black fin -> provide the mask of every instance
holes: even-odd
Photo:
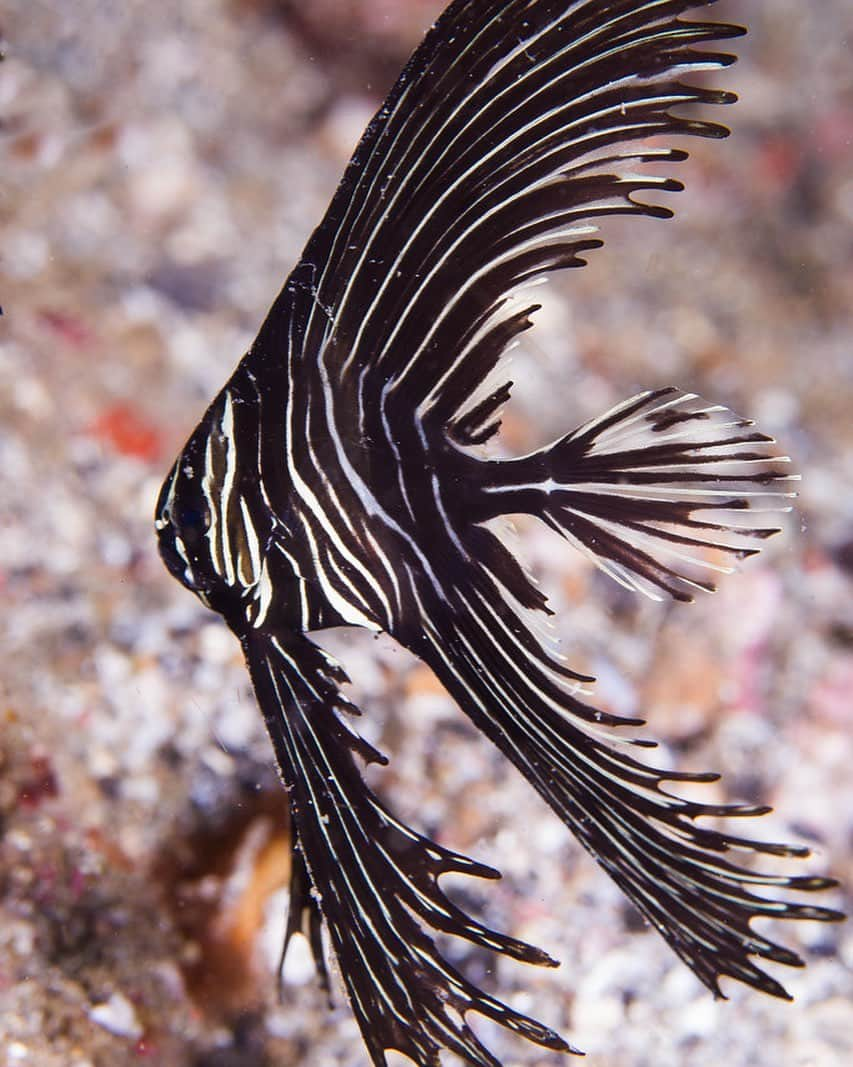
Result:
[[[322,940],[322,916],[318,903],[318,895],[313,886],[303,854],[302,846],[295,827],[291,827],[292,840],[288,916],[278,970],[280,997],[283,993],[283,976],[286,954],[294,934],[300,933],[307,939],[321,986],[331,999],[331,988]]]
[[[354,710],[338,689],[347,676],[323,650],[301,636],[285,646],[274,638],[253,634],[244,639],[244,648],[256,691],[288,791],[301,860],[297,865],[288,935],[304,927],[303,916],[307,908],[314,949],[319,952],[316,919],[322,914],[354,1013],[375,1066],[386,1067],[385,1051],[396,1049],[426,1067],[439,1067],[439,1050],[448,1048],[474,1067],[501,1067],[465,1022],[465,1014],[473,1009],[547,1049],[575,1051],[552,1030],[517,1012],[476,988],[444,959],[424,927],[447,933],[530,964],[556,965],[546,953],[523,942],[491,930],[464,913],[445,896],[439,885],[440,875],[452,872],[496,879],[499,873],[424,838],[395,819],[366,786],[353,756],[385,762],[377,752],[350,729],[340,714]]]
[[[504,600],[502,591],[483,570],[443,602],[431,605],[426,644],[416,648],[474,723],[509,757],[703,983],[719,995],[718,978],[725,974],[774,996],[787,997],[782,986],[753,963],[753,956],[799,967],[797,955],[751,930],[753,917],[835,920],[843,916],[830,909],[766,899],[751,891],[755,887],[817,891],[835,885],[831,879],[761,874],[731,862],[731,852],[797,857],[807,855],[807,849],[759,842],[695,824],[698,817],[730,818],[765,814],[767,807],[708,804],[678,797],[667,791],[668,784],[715,781],[718,775],[681,773],[645,766],[623,748],[651,742],[616,736],[608,728],[621,720],[598,711],[568,691],[565,666],[547,653]]]
[[[684,117],[685,106],[729,104],[734,94],[691,83],[691,74],[727,67],[734,59],[715,45],[743,34],[742,28],[702,19],[709,4],[690,0],[610,0],[606,3],[507,0],[499,5],[458,0],[447,8],[411,60],[359,144],[324,220],[314,233],[254,346],[253,369],[291,358],[303,389],[322,391],[324,378],[351,401],[335,408],[343,439],[405,439],[415,416],[426,439],[435,443],[448,430],[456,440],[483,441],[494,429],[494,420],[473,417],[485,374],[530,319],[524,287],[552,271],[584,265],[586,252],[599,247],[598,220],[616,215],[667,217],[671,211],[649,200],[682,187],[669,175],[647,171],[680,162],[687,154],[671,142],[684,136],[725,137],[727,129],[704,117]],[[289,319],[295,328],[283,344],[282,323]],[[699,8],[695,22],[681,16]],[[295,302],[306,310],[294,320]]]
[[[753,424],[719,405],[709,405],[696,395],[669,388],[637,395],[541,451],[518,460],[491,463],[485,489],[487,516],[525,512],[538,516],[592,558],[598,566],[621,584],[660,600],[662,592],[688,602],[694,589],[714,590],[711,572],[730,573],[738,562],[759,552],[762,542],[779,530],[764,519],[765,514],[788,512],[797,476],[790,473],[788,457],[773,454],[774,439],[754,429]]]

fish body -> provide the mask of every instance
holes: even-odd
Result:
[[[471,1009],[548,1048],[574,1051],[557,1033],[479,990],[443,957],[432,935],[445,932],[525,962],[554,965],[547,953],[482,925],[445,897],[438,879],[448,871],[495,878],[498,872],[438,845],[399,821],[363,781],[362,765],[387,760],[356,732],[343,669],[307,635],[344,624],[389,633],[428,665],[468,717],[501,749],[704,983],[719,995],[719,976],[728,975],[776,996],[788,995],[754,958],[799,965],[796,955],[750,929],[755,915],[834,920],[830,909],[764,899],[754,887],[827,889],[830,879],[758,874],[731,862],[731,849],[795,857],[802,849],[752,841],[695,823],[698,816],[741,817],[767,808],[700,803],[674,796],[666,785],[715,778],[652,768],[633,754],[648,743],[617,730],[641,722],[603,713],[587,700],[587,679],[542,645],[529,616],[551,609],[489,523],[503,515],[538,516],[624,586],[652,596],[687,600],[777,532],[766,513],[789,508],[793,478],[771,439],[729,410],[673,387],[642,393],[528,456],[495,460],[481,448],[497,433],[511,384],[499,378],[501,355],[536,315],[526,287],[550,271],[583,265],[583,255],[600,244],[593,220],[611,214],[667,216],[668,210],[642,201],[644,191],[677,191],[675,180],[637,172],[638,164],[679,162],[686,153],[646,142],[657,134],[723,136],[723,127],[672,111],[686,103],[728,104],[732,96],[683,82],[685,72],[726,66],[732,59],[710,45],[743,32],[736,27],[678,18],[696,3],[565,0],[456,1],[434,26],[363,137],[329,209],[247,353],[188,441],[164,483],[155,517],[161,552],[171,573],[225,619],[240,641],[289,797],[292,816],[293,872],[287,940],[298,930],[309,936],[321,978],[326,981],[323,927],[374,1065],[393,1048],[430,1067],[446,1048],[475,1065],[500,1066],[465,1022]]]

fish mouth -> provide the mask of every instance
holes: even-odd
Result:
[[[154,524],[157,535],[159,553],[169,573],[186,587],[192,589],[192,570],[183,545],[179,538],[171,519],[175,493],[175,486],[178,473],[178,462],[176,462],[161,487],[155,511]]]
[[[169,573],[189,590],[200,596],[206,604],[206,598],[200,593],[195,577],[190,556],[174,522],[176,489],[180,466],[180,459],[173,466],[160,491],[155,511],[154,525],[157,533],[159,553]]]
[[[158,535],[158,547],[161,558],[169,573],[186,588],[197,596],[206,607],[213,608],[208,594],[197,581],[191,560],[182,540],[169,520],[159,517],[155,522]]]
[[[180,540],[168,520],[158,520],[157,525],[159,553],[169,573],[186,587],[195,591],[191,565],[183,550]]]

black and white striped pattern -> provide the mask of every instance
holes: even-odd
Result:
[[[479,1067],[501,1067],[465,1023],[471,1009],[548,1048],[570,1050],[555,1033],[478,990],[443,959],[428,930],[441,931],[527,962],[551,965],[546,953],[482,926],[451,903],[440,889],[439,875],[452,871],[487,877],[497,873],[429,841],[394,818],[364,783],[357,760],[384,762],[347,721],[358,710],[340,693],[347,676],[305,634],[335,624],[385,630],[428,663],[465,712],[515,764],[707,986],[717,993],[725,974],[777,996],[787,994],[752,958],[798,965],[797,956],[750,929],[753,916],[836,919],[830,910],[764,899],[752,887],[827,888],[830,880],[759,874],[732,864],[730,850],[793,856],[801,849],[761,844],[696,825],[696,818],[756,815],[767,809],[702,804],[670,794],[667,783],[710,780],[648,767],[632,754],[648,743],[613,729],[640,723],[600,712],[580,697],[590,680],[571,670],[528,624],[531,612],[549,612],[545,598],[486,522],[499,515],[529,511],[556,529],[622,584],[650,595],[684,599],[757,549],[775,529],[755,514],[787,509],[794,479],[767,437],[727,410],[671,388],[639,395],[533,455],[499,463],[474,450],[497,432],[510,385],[493,379],[502,354],[536,312],[523,290],[550,270],[581,265],[583,253],[599,245],[594,220],[610,214],[669,215],[636,197],[681,187],[673,179],[635,172],[640,165],[683,160],[682,150],[646,143],[656,135],[724,136],[724,127],[672,113],[686,103],[728,103],[731,95],[684,83],[686,74],[729,64],[712,43],[739,35],[738,27],[680,19],[690,0],[456,0],[427,36],[360,143],[331,207],[278,298],[252,347],[196,429],[164,485],[156,517],[162,552],[170,571],[223,617],[240,638],[291,803],[294,852],[289,935],[308,934],[324,981],[323,924],[374,1065],[383,1067],[387,1049],[398,1049],[425,1067],[436,1067],[445,1048]]]
[[[694,590],[714,591],[710,573],[732,573],[736,563],[758,553],[760,543],[780,529],[754,517],[788,511],[798,475],[789,474],[789,457],[773,455],[773,440],[721,405],[708,405],[698,396],[667,388],[633,397],[543,450],[514,461],[494,463],[484,485],[487,518],[515,512],[534,513],[573,543],[621,585],[660,600],[665,593],[678,600],[690,602]]]

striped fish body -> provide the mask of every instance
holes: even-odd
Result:
[[[247,629],[282,628],[296,633],[351,624],[389,632],[412,600],[410,574],[428,564],[412,532],[412,518],[401,504],[401,491],[387,449],[369,445],[336,450],[333,413],[286,393],[258,388],[256,351],[243,362],[205,414],[163,484],[156,519],[162,554],[172,574],[224,617],[239,635]],[[436,523],[418,507],[422,535]]]
[[[465,1022],[472,1009],[546,1048],[573,1051],[557,1033],[478,989],[443,957],[433,933],[446,933],[525,962],[554,965],[547,953],[480,924],[444,896],[439,878],[449,872],[496,878],[498,872],[437,844],[400,822],[363,781],[362,764],[387,760],[356,732],[343,669],[306,635],[331,626],[352,625],[389,633],[428,664],[462,709],[514,764],[703,982],[718,995],[720,976],[733,977],[772,995],[788,996],[755,958],[799,966],[797,955],[751,929],[754,916],[835,920],[832,910],[764,898],[754,887],[825,889],[830,879],[756,873],[731,862],[732,850],[796,857],[806,850],[753,841],[696,823],[698,816],[730,818],[762,814],[767,808],[699,803],[673,795],[668,784],[715,778],[651,767],[633,754],[650,743],[614,729],[641,723],[600,712],[587,698],[589,682],[540,641],[530,616],[549,611],[546,600],[488,524],[502,515],[525,513],[538,517],[625,587],[650,596],[688,601],[777,532],[766,514],[789,509],[794,476],[771,439],[728,409],[672,387],[640,393],[527,457],[493,460],[481,448],[496,434],[511,385],[499,377],[501,356],[538,310],[523,291],[547,271],[583,265],[583,254],[599,245],[590,221],[611,214],[666,216],[667,210],[641,201],[643,190],[675,191],[677,181],[635,173],[637,165],[683,160],[681,150],[650,147],[643,139],[659,134],[723,135],[723,127],[672,113],[682,103],[729,103],[729,95],[683,83],[685,71],[725,66],[732,58],[709,49],[738,28],[677,17],[694,4],[679,0],[512,0],[499,4],[456,0],[428,35],[363,138],[329,210],[246,355],[196,429],[163,485],[155,522],[168,570],[227,621],[239,639],[290,799],[294,871],[286,942],[297,930],[309,937],[322,980],[331,949],[374,1065],[396,1048],[424,1067],[437,1067],[442,1049],[480,1067],[501,1067]]]

